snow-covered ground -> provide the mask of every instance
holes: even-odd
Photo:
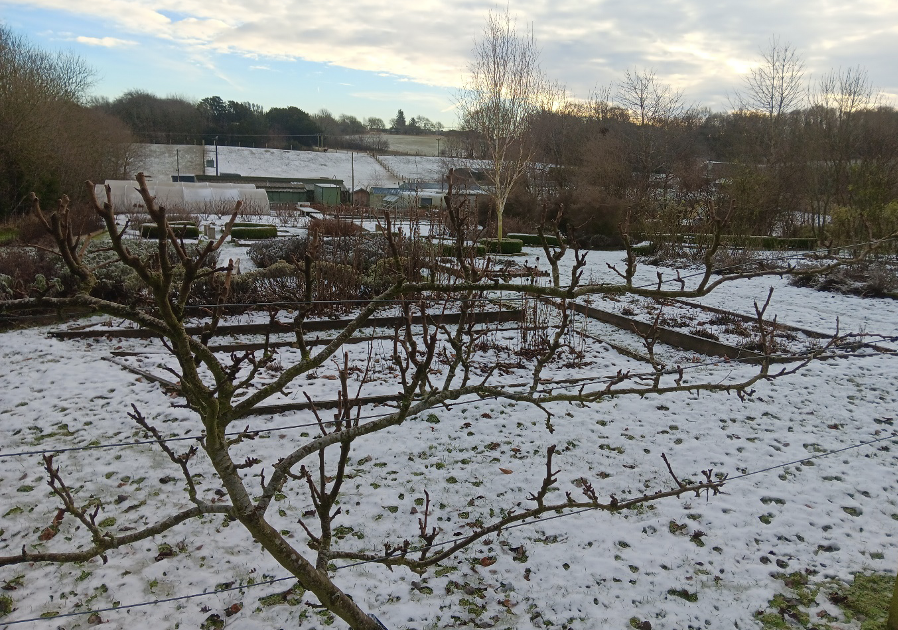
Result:
[[[367,154],[331,151],[327,152],[301,151],[240,147],[218,147],[219,173],[235,173],[246,176],[289,178],[328,178],[341,180],[349,188],[354,180],[356,186],[388,186],[394,184],[392,176],[371,157]],[[207,146],[207,157],[211,155]]]
[[[699,480],[707,468],[735,477],[720,496],[669,499],[620,514],[588,512],[511,528],[454,557],[424,577],[371,564],[336,570],[336,583],[392,630],[469,626],[507,628],[626,628],[634,617],[656,628],[758,628],[753,614],[784,588],[775,572],[811,571],[811,580],[850,579],[853,571],[894,569],[898,553],[893,527],[898,516],[895,442],[888,440],[799,464],[789,462],[894,434],[898,363],[893,355],[864,353],[860,356],[817,362],[794,375],[756,385],[754,398],[693,393],[613,399],[587,408],[552,403],[554,433],[549,433],[539,410],[499,400],[466,401],[355,443],[341,501],[341,548],[376,553],[407,538],[415,544],[424,490],[431,496],[431,523],[443,529],[439,542],[527,501],[545,475],[545,448],[557,444],[558,489],[580,497],[579,478],[587,477],[601,497],[629,498],[673,486],[660,454],[666,454],[681,479]],[[38,455],[16,456],[21,452],[134,441],[145,436],[126,415],[133,403],[168,437],[198,435],[197,418],[154,384],[103,359],[113,351],[137,351],[129,360],[164,378],[170,361],[160,344],[114,337],[63,342],[47,336],[48,327],[0,333],[0,555],[42,550],[71,550],[90,540],[67,516],[57,536],[41,543],[39,536],[57,512]],[[16,608],[3,622],[207,592],[207,596],[99,614],[115,628],[197,628],[213,613],[234,629],[322,628],[330,618],[304,605],[273,604],[293,581],[214,593],[217,587],[242,586],[286,575],[239,526],[215,516],[184,523],[167,533],[80,565],[21,565],[0,568],[0,579]],[[116,533],[142,526],[189,505],[177,467],[153,445],[64,452],[53,460],[80,501],[101,500],[97,521]],[[815,292],[773,277],[727,284],[702,302],[749,314],[775,288],[769,314],[786,323],[831,333],[838,316],[842,330],[898,335],[896,302]],[[250,480],[317,432],[309,412],[248,417],[250,427],[271,432],[235,447],[234,459],[258,455],[264,463],[245,471]],[[584,342],[582,364],[568,356],[546,368],[550,382],[646,368],[599,342]],[[301,484],[294,484],[271,508],[273,523],[303,550],[305,536],[297,521],[312,505]],[[518,382],[525,376],[515,331],[495,330],[482,369],[501,364],[503,382]],[[721,382],[751,374],[752,367],[663,350],[672,361],[694,361],[687,382]],[[324,368],[288,387],[281,400],[337,398],[332,368]],[[396,374],[388,366],[393,344],[374,342],[372,380],[362,395],[395,391]],[[619,264],[621,252],[589,252],[586,275],[598,282],[616,281],[605,263]],[[193,467],[202,497],[212,500],[219,485],[201,456]],[[86,616],[30,622],[34,628],[87,628]],[[349,345],[350,361],[363,366],[369,346]],[[520,261],[546,266],[540,250],[528,248]],[[656,283],[656,267],[642,267],[637,282]],[[386,412],[383,407],[367,407],[362,418]],[[239,602],[243,610],[229,617],[224,611]],[[288,366],[293,355],[286,349],[278,360]],[[821,596],[818,608],[839,612]],[[173,443],[178,453],[192,442]]]
[[[485,169],[489,166],[487,162],[480,160],[468,160],[456,158],[452,158],[425,156],[382,156],[380,160],[405,181],[440,182],[442,178],[446,176],[450,168]]]
[[[369,188],[373,186],[392,187],[403,181],[426,181],[439,182],[451,167],[483,168],[485,163],[479,161],[451,159],[430,156],[383,156],[379,159],[389,170],[367,153],[338,150],[330,150],[326,152],[272,149],[256,147],[218,146],[219,173],[234,173],[244,176],[288,178],[327,178],[343,180],[344,185]],[[180,170],[181,174],[196,173],[215,174],[214,162],[216,154],[215,146],[175,145],[139,145],[132,168],[134,172],[142,171],[159,179],[166,179],[177,171],[177,152],[180,152]],[[207,166],[209,160],[213,161],[213,167]]]

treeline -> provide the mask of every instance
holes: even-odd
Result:
[[[427,117],[420,115],[411,118],[407,121],[403,110],[399,109],[396,116],[390,120],[389,132],[397,134],[417,135],[438,134],[444,132],[444,127],[442,123],[432,121]]]
[[[202,143],[240,146],[264,146],[275,148],[323,147],[381,151],[389,150],[389,141],[383,133],[423,134],[442,131],[442,124],[434,123],[424,116],[413,117],[407,122],[401,109],[388,127],[380,117],[369,117],[363,120],[348,114],[334,115],[325,108],[312,115],[294,106],[265,109],[260,105],[250,102],[226,101],[218,96],[207,97],[195,102],[180,96],[160,97],[146,91],[132,90],[113,100],[106,98],[94,99],[92,109],[115,117],[124,122],[139,141],[151,143],[174,143],[191,144]]]
[[[64,193],[78,200],[84,193],[84,181],[89,178],[101,181],[108,177],[119,177],[127,170],[131,138],[127,127],[116,118],[86,106],[87,93],[93,82],[94,73],[79,57],[67,53],[53,54],[41,50],[0,24],[0,221],[13,214],[22,214],[30,208],[29,193],[33,191],[43,200],[46,207],[53,207]]]
[[[705,230],[713,214],[728,221],[726,229],[734,233],[817,238],[822,244],[836,236],[843,240],[863,241],[898,231],[898,110],[882,103],[863,69],[836,70],[814,81],[790,85],[770,67],[769,83],[743,86],[734,112],[718,113],[684,103],[683,95],[648,72],[628,72],[623,80],[584,101],[572,101],[553,111],[544,111],[530,120],[529,139],[536,147],[528,180],[517,187],[506,209],[509,216],[538,218],[545,202],[552,214],[563,206],[566,224],[594,245],[619,244],[619,226],[644,233],[672,234]],[[486,158],[490,152],[475,132],[465,130],[464,120],[461,131],[447,133],[446,151],[451,157]]]

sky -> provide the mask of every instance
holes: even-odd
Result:
[[[291,0],[0,0],[0,22],[44,49],[74,51],[98,71],[94,94],[113,98],[132,88],[163,95],[175,94],[196,100],[217,94],[226,100],[251,101],[266,108],[293,105],[313,114],[324,107],[332,112],[391,119],[401,107],[407,118],[420,114],[451,128],[457,124],[453,95],[463,82],[475,40],[481,35],[488,11],[505,10],[506,6],[479,0],[425,0],[397,4],[376,0],[345,2],[314,2]],[[540,48],[542,67],[548,76],[564,85],[572,98],[587,98],[596,88],[619,82],[628,70],[652,70],[659,79],[682,91],[686,102],[720,111],[729,109],[733,97],[773,36],[795,47],[803,56],[809,79],[834,69],[862,66],[887,103],[898,104],[898,3],[894,0],[806,0],[749,2],[686,0],[625,1],[617,0],[525,0],[506,4],[521,34],[532,34]]]

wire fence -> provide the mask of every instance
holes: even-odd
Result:
[[[0,459],[6,458],[119,448],[166,443],[201,440],[205,437],[204,433],[164,438],[126,441],[79,446],[0,453]],[[322,420],[311,422],[226,432],[225,437],[254,436],[277,432],[283,432],[316,427],[343,424],[346,420]],[[557,382],[548,387],[538,388],[533,393],[539,395],[551,395],[555,390],[576,389],[592,384],[609,383],[620,380],[618,376],[597,376],[573,379],[569,382]],[[628,380],[634,381],[653,378],[659,374],[669,376],[683,372],[723,364],[720,358],[703,362],[693,363],[681,367],[664,369],[659,372],[652,371],[630,374]],[[484,396],[472,394],[470,399],[450,402],[438,405],[442,408],[451,408],[461,405],[469,405],[485,400],[494,400],[504,397],[500,394]],[[860,358],[898,355],[898,351],[863,353],[852,352],[839,355],[827,355],[827,359],[841,357]],[[395,414],[395,410],[376,414],[360,415],[352,420],[376,420]],[[814,353],[798,354],[779,353],[770,355],[771,358],[786,357],[801,359],[815,357]],[[530,383],[518,383],[502,387],[529,388]],[[610,397],[614,395],[613,390],[604,394]],[[514,391],[509,390],[509,395],[515,395]],[[890,340],[898,339],[894,337],[886,337]]]
[[[52,620],[131,609],[212,596],[224,593],[248,589],[298,579],[291,575],[247,584],[180,596],[81,611],[9,621],[0,621],[0,626],[6,626]],[[893,431],[891,435],[861,442],[845,447],[741,474],[722,481],[723,484],[776,470],[887,441],[898,439],[898,432]],[[546,517],[541,517],[504,526],[500,531],[532,526],[551,521],[575,516],[600,509],[596,507],[588,507]],[[333,572],[370,564],[378,564],[395,557],[395,554],[350,563],[334,567]],[[409,548],[406,553],[417,553],[454,544],[455,540],[450,540]]]
[[[116,606],[38,617],[0,622],[0,626],[6,626],[90,615],[165,604],[269,585],[297,579],[291,575],[210,591]],[[165,438],[161,440],[151,439],[9,453],[0,453],[0,458],[18,457],[113,448],[122,448],[166,442],[193,441],[204,438],[202,434]],[[729,477],[722,483],[728,483],[757,475],[887,441],[898,439],[898,435],[894,431],[891,435],[857,443],[844,447]],[[341,420],[305,423],[230,432],[226,436],[253,435],[302,429],[334,424]],[[572,511],[513,524],[501,528],[505,530],[531,526],[554,520],[576,516],[599,508],[588,507]],[[599,383],[612,381],[616,377],[595,377],[572,383],[560,383],[547,390],[537,390],[542,393],[562,388],[577,388],[588,382]],[[382,556],[377,558],[359,561],[337,566],[333,570],[337,571],[388,560],[392,556]],[[416,553],[453,544],[455,539],[409,549],[407,553]],[[308,302],[280,301],[253,305],[265,308],[297,306]],[[757,264],[757,260],[713,269],[712,273],[718,273]],[[370,300],[316,300],[315,304],[358,303],[370,303]],[[676,282],[706,275],[704,270],[693,274],[659,281],[665,283]],[[697,364],[692,364],[682,369],[692,369],[721,363],[720,358]],[[457,401],[443,406],[450,407],[498,397],[490,396],[468,401]],[[795,259],[801,257],[798,253],[764,259],[768,261]],[[192,308],[211,308],[225,306],[249,306],[245,304],[192,305]],[[362,416],[358,418],[368,420],[382,418],[395,412]],[[631,376],[631,378],[649,378],[658,374],[653,371]],[[878,356],[884,354],[896,354],[879,352],[868,354],[851,353],[851,356]],[[647,288],[658,286],[659,282],[652,282],[634,288]],[[859,247],[869,245],[875,242],[851,244],[844,247]],[[668,369],[663,374],[677,373],[679,369]],[[474,298],[474,301],[492,301],[492,298]],[[384,302],[394,305],[402,300]]]

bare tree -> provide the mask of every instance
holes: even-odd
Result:
[[[54,523],[76,538],[70,551],[27,552],[0,558],[0,566],[46,562],[83,562],[161,533],[203,514],[221,514],[241,524],[261,546],[325,607],[358,630],[376,630],[380,627],[335,581],[330,561],[341,558],[407,568],[420,574],[446,558],[511,525],[550,512],[587,508],[614,512],[652,501],[703,491],[717,493],[727,478],[705,473],[702,481],[683,483],[671,471],[671,485],[627,500],[602,497],[585,477],[579,495],[550,500],[558,472],[553,466],[554,444],[545,448],[546,472],[541,484],[523,501],[460,536],[440,538],[442,531],[428,520],[429,505],[425,505],[416,531],[385,547],[383,555],[344,549],[333,532],[342,508],[337,507],[353,445],[424,411],[467,396],[496,397],[532,404],[545,413],[547,430],[552,431],[553,415],[545,405],[556,401],[591,405],[617,396],[694,392],[734,392],[748,396],[753,384],[793,373],[831,347],[825,344],[788,368],[773,368],[771,335],[761,307],[757,315],[763,352],[756,371],[742,378],[707,381],[685,378],[682,369],[665,369],[653,355],[654,335],[644,334],[654,371],[650,376],[620,372],[604,380],[587,379],[575,390],[542,388],[544,369],[563,352],[571,325],[570,308],[576,297],[627,293],[659,299],[702,296],[729,280],[796,272],[793,268],[739,270],[715,277],[711,261],[720,244],[721,219],[705,257],[705,271],[694,286],[664,289],[659,275],[658,287],[640,287],[632,283],[637,262],[630,248],[620,284],[581,283],[586,257],[574,248],[575,261],[565,287],[493,280],[489,261],[476,260],[466,242],[464,225],[471,215],[450,189],[449,218],[456,225],[452,274],[440,274],[434,264],[421,261],[422,249],[414,239],[405,244],[395,234],[389,215],[384,216],[383,290],[357,309],[348,325],[317,351],[306,338],[306,327],[316,305],[315,276],[335,267],[316,262],[316,243],[291,268],[304,296],[292,312],[298,359],[261,384],[257,377],[274,359],[274,349],[267,340],[260,351],[218,353],[209,344],[224,315],[224,304],[233,280],[233,265],[209,270],[208,259],[223,245],[241,209],[238,202],[220,238],[195,249],[186,248],[149,192],[142,174],[137,179],[146,210],[161,229],[151,256],[137,254],[117,222],[108,186],[106,203],[93,196],[96,213],[105,222],[116,257],[137,275],[150,298],[145,308],[96,296],[97,278],[85,255],[86,246],[70,229],[68,201],[65,197],[49,215],[32,196],[33,212],[51,235],[77,287],[73,295],[57,295],[51,287],[31,296],[0,301],[0,310],[87,307],[133,322],[159,336],[176,362],[179,392],[204,429],[198,445],[176,454],[138,408],[129,416],[152,436],[183,476],[190,505],[126,533],[111,531],[97,516],[109,503],[80,503],[55,456],[43,460],[52,494],[61,504],[61,515]],[[262,449],[243,459],[238,447],[255,437],[250,428],[234,431],[235,424],[298,378],[337,358],[340,401],[333,420],[323,420],[312,403],[320,434],[264,463]],[[559,311],[555,323],[529,357],[527,383],[513,385],[496,376],[496,363],[483,373],[475,369],[482,346],[473,316],[479,304],[493,292],[538,297]],[[393,341],[392,364],[401,390],[395,408],[379,417],[361,419],[359,393],[349,390],[350,366],[344,345],[386,303],[400,309],[402,320]],[[306,535],[293,543],[271,523],[272,502],[292,484],[294,491],[307,492],[314,507],[315,525],[300,521]],[[194,332],[187,326],[191,295],[202,282],[217,289],[217,297],[202,328]],[[222,500],[207,501],[196,488],[190,466],[199,456],[205,456],[217,475]],[[459,310],[457,323],[451,326],[441,318],[451,304]],[[835,260],[801,273],[823,272],[844,262]],[[555,268],[563,252],[546,248]],[[431,270],[425,279],[419,271],[429,263]]]
[[[57,198],[66,190],[74,190],[83,179],[121,176],[123,155],[132,139],[124,125],[107,114],[90,111],[84,104],[95,73],[81,58],[70,53],[51,53],[40,49],[0,24],[0,217],[28,210],[28,193],[33,190]]]
[[[876,108],[879,99],[864,68],[856,67],[843,70],[832,70],[821,77],[808,95],[809,107],[805,114],[805,144],[808,161],[808,200],[810,208],[810,221],[816,233],[821,236],[833,209],[837,206],[849,205],[852,166],[862,155],[860,148],[864,138],[865,124],[864,112]]]
[[[369,117],[365,119],[364,123],[368,130],[372,132],[382,132],[387,128],[385,124],[383,119],[378,117]]]
[[[762,112],[772,119],[776,119],[789,112],[802,106],[805,101],[806,87],[804,81],[804,62],[799,52],[789,42],[783,43],[778,36],[773,35],[765,48],[761,50],[761,57],[757,67],[751,70],[744,80],[743,90],[736,92],[735,101],[736,108]]]
[[[617,103],[627,111],[632,125],[624,136],[627,147],[626,157],[632,171],[632,184],[629,196],[634,218],[643,219],[651,218],[673,201],[672,188],[675,182],[674,165],[697,158],[692,131],[699,125],[700,113],[684,104],[682,93],[668,84],[661,82],[652,70],[628,71],[617,87]]]
[[[547,78],[540,66],[538,49],[532,36],[524,36],[518,33],[513,19],[506,9],[504,13],[490,12],[481,39],[475,42],[473,53],[474,58],[468,68],[469,75],[465,84],[456,97],[461,127],[474,133],[480,149],[474,157],[481,157],[489,162],[488,176],[497,213],[497,236],[502,239],[502,219],[506,203],[514,186],[523,179],[534,156],[535,147],[530,127],[539,111],[552,109],[562,91]]]
[[[805,83],[804,61],[797,49],[787,42],[782,42],[778,36],[773,35],[761,51],[758,65],[745,76],[743,88],[735,92],[733,105],[738,110],[761,113],[766,119],[764,143],[766,147],[766,159],[769,163],[774,162],[781,157],[783,141],[782,134],[785,116],[791,111],[801,108],[805,103],[807,91]]]

